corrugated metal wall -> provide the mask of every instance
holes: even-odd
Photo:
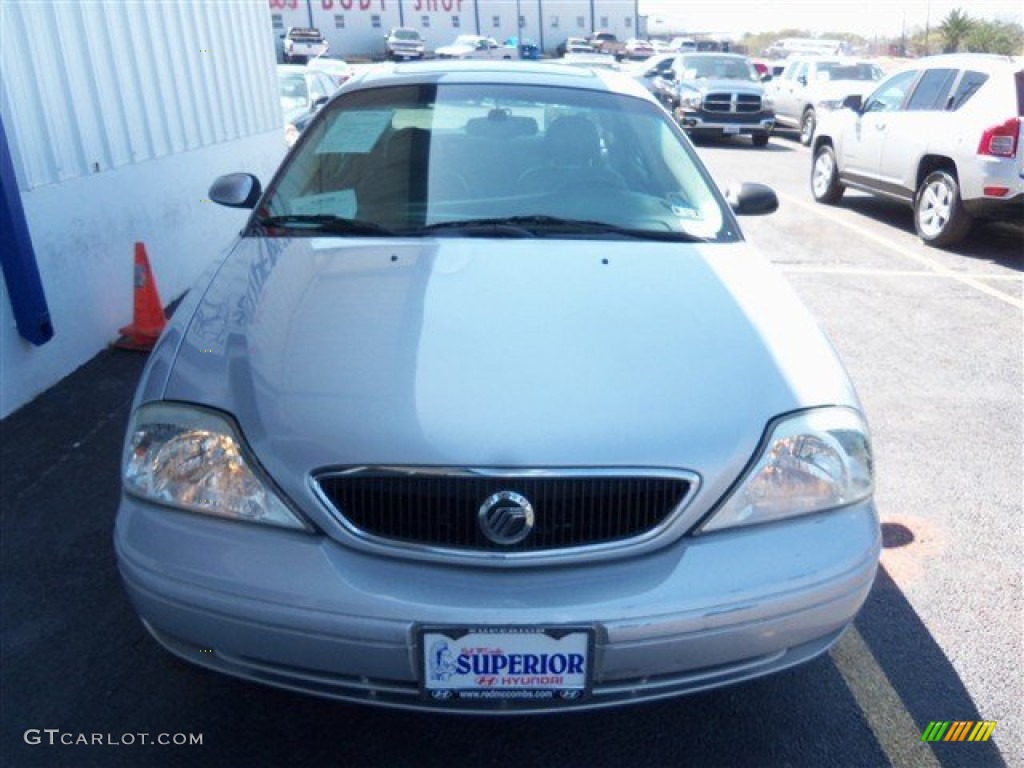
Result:
[[[281,128],[282,114],[277,92],[270,14],[265,0],[175,0],[59,2],[48,0],[0,0],[0,62],[4,88],[5,124],[21,158],[23,182],[28,189]]]

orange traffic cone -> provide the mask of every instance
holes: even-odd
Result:
[[[134,264],[134,315],[132,324],[119,330],[123,336],[113,345],[117,348],[144,351],[150,351],[166,325],[166,319],[150,267],[144,244],[138,241],[135,245]]]

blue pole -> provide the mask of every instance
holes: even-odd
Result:
[[[20,335],[35,346],[41,346],[53,338],[54,332],[23,208],[5,131],[0,119],[0,259],[13,312]]]

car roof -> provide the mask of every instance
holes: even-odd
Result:
[[[375,87],[383,85],[429,83],[506,84],[548,86],[562,86],[630,95],[650,100],[649,92],[630,77],[621,73],[594,67],[568,66],[564,64],[526,61],[444,61],[380,64],[370,69],[350,87],[354,88]]]
[[[918,59],[911,64],[909,68],[917,68],[925,66],[944,65],[953,67],[988,68],[995,70],[1013,69],[1021,70],[1024,65],[1019,57],[1015,57],[996,54],[980,53],[954,53],[950,54],[939,54]]]
[[[279,74],[290,74],[303,75],[308,71],[306,65],[290,64],[277,64],[277,70]]]
[[[732,52],[718,51],[703,51],[699,52],[683,52],[675,54],[681,58],[691,59],[692,58],[716,58],[729,57],[737,59],[750,60],[750,57],[746,55]]]

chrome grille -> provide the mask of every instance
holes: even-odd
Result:
[[[762,101],[761,96],[754,94],[748,94],[725,92],[708,93],[703,100],[703,106],[706,112],[738,114],[753,114],[762,111]]]
[[[321,494],[349,528],[362,535],[399,544],[479,552],[542,552],[628,541],[660,528],[681,508],[694,484],[686,477],[670,475],[629,475],[594,473],[566,474],[531,473],[494,475],[460,471],[450,474],[434,470],[364,470],[322,473],[315,478]],[[534,511],[534,529],[523,541],[510,545],[494,543],[485,536],[477,520],[482,506],[492,495],[508,490],[529,499]]]

